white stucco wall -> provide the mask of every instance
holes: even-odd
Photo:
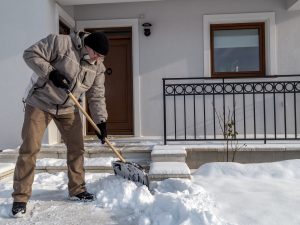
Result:
[[[0,38],[1,42],[0,61],[0,72],[1,76],[0,87],[1,102],[0,125],[0,149],[15,148],[21,144],[21,130],[24,114],[23,109],[23,105],[21,100],[25,89],[32,73],[23,60],[22,56],[25,49],[40,39],[52,32],[56,32],[57,28],[57,24],[55,20],[55,3],[51,0],[28,0],[24,1],[14,0],[2,0],[0,3],[0,13],[1,33]]]
[[[300,74],[300,66],[299,62],[300,58],[300,47],[299,43],[300,37],[300,11],[288,11],[290,12],[284,11],[286,12],[277,13],[276,18],[277,33],[278,45],[278,64],[279,74]]]
[[[140,71],[141,93],[141,132],[143,136],[161,136],[163,133],[163,118],[162,83],[161,77],[180,77],[203,76],[203,15],[212,14],[242,13],[261,12],[275,12],[277,33],[277,50],[278,74],[300,74],[300,50],[299,46],[300,34],[300,13],[286,11],[286,0],[225,0],[212,0],[208,1],[188,0],[174,0],[172,1],[167,1],[140,3],[114,4],[80,6],[76,6],[74,10],[74,15],[76,20],[91,20],[140,18],[140,25],[144,22],[148,22],[152,23],[152,33],[150,37],[144,37],[142,27],[140,27]]]

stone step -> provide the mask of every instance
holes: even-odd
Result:
[[[185,147],[181,146],[172,146],[156,145],[158,146],[154,146],[151,152],[151,158],[152,162],[185,162],[186,160],[187,153],[186,152]]]
[[[35,168],[35,172],[38,173],[45,172],[50,173],[63,172],[67,172],[67,166],[38,166]],[[85,166],[85,172],[92,173],[113,173],[113,170],[111,166]]]
[[[117,145],[116,147],[120,152],[125,159],[129,158],[132,159],[138,159],[151,160],[151,155],[152,145],[132,145],[128,146],[124,145]],[[65,159],[66,157],[67,150],[64,145],[60,144],[56,145],[42,146],[41,150],[36,157],[39,159],[46,158]],[[88,158],[103,157],[115,157],[114,153],[109,147],[98,144],[98,145],[93,144],[91,145],[85,145],[85,152],[84,156]],[[0,153],[0,163],[5,162],[10,162],[15,163],[18,156],[18,150],[11,150],[9,151],[4,151]]]
[[[47,163],[48,158],[44,159],[37,160],[37,165],[35,169],[36,174],[37,173],[46,172],[50,173],[61,172],[67,172],[67,168],[66,161],[65,159],[55,159],[54,162],[52,157],[49,161],[53,161]],[[91,173],[113,173],[113,169],[109,161],[108,163],[104,163],[103,161],[98,163],[100,165],[92,165],[94,164],[98,162],[93,161],[91,165],[88,165],[84,166],[86,172]],[[15,165],[14,163],[0,163],[0,179],[2,179],[13,174]],[[130,159],[126,160],[129,162],[133,162],[137,163],[143,167],[147,173],[149,170],[150,161],[144,160]],[[91,161],[87,163],[91,164]],[[112,160],[114,159],[110,159],[108,160]],[[39,161],[42,160],[44,161]]]
[[[67,166],[38,166],[35,168],[35,172],[38,173],[45,172],[50,173],[63,172],[67,172]],[[113,174],[114,172],[112,166],[84,166],[86,174],[87,173],[109,173]],[[149,171],[149,165],[143,165],[139,164],[145,169],[146,172]]]
[[[185,162],[153,162],[150,164],[149,177],[150,182],[153,181],[159,181],[170,178],[183,178],[190,179],[191,175],[190,170]]]
[[[93,158],[86,158],[85,156],[84,161],[84,166],[88,167],[91,166],[104,166],[111,167],[112,162],[113,162],[119,159],[111,157],[109,157],[103,158],[105,157]],[[49,167],[54,166],[65,166],[67,165],[67,161],[68,160],[64,159],[45,158],[41,159],[37,159],[36,166],[45,167],[45,166]],[[140,159],[131,159],[129,158],[125,161],[132,162],[142,165],[140,166],[148,166],[148,168],[150,164],[150,160]]]

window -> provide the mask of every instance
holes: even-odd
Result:
[[[210,24],[210,41],[211,63],[211,71],[212,77],[224,77],[233,76],[237,77],[248,76],[264,76],[266,71],[265,54],[265,22],[260,22],[256,23],[246,23],[224,24]]]

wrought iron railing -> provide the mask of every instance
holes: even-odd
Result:
[[[232,120],[234,125],[234,130],[237,134],[233,139],[240,140],[260,140],[265,142],[268,140],[295,140],[300,139],[299,130],[300,122],[299,118],[300,114],[300,95],[300,75],[283,75],[279,76],[269,76],[261,78],[245,78],[241,79],[233,78],[220,79],[208,78],[163,78],[163,85],[164,130],[164,143],[171,141],[224,141],[227,137],[223,134],[228,120]]]

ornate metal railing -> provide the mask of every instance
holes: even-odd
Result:
[[[223,141],[227,138],[224,132],[229,120],[232,121],[234,131],[236,135],[233,139],[240,140],[260,140],[265,142],[268,140],[295,140],[300,139],[300,135],[298,134],[300,123],[298,116],[300,112],[299,94],[300,92],[300,75],[283,75],[279,76],[269,76],[261,78],[245,78],[241,79],[233,78],[220,79],[206,78],[163,78],[163,85],[164,132],[164,143],[171,141]]]

